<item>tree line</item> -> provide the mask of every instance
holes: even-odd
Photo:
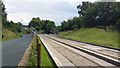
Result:
[[[38,31],[42,31],[42,33],[47,33],[48,34],[52,33],[56,33],[56,27],[54,21],[46,20],[42,20],[38,17],[36,18],[32,18],[32,19],[29,24],[29,28],[33,27]]]
[[[77,6],[79,17],[74,17],[73,19],[69,19],[66,21],[61,22],[61,26],[59,26],[56,28],[60,31],[64,31],[76,29],[85,28],[95,28],[93,27],[101,28],[106,30],[108,29],[112,30],[116,30],[120,29],[120,2],[93,2],[95,3],[87,2],[81,2],[83,3]]]
[[[60,26],[55,26],[55,22],[54,21],[46,20],[41,20],[39,17],[33,18],[32,19],[29,23],[29,28],[34,27],[37,31],[41,31],[43,33],[47,33],[47,34],[60,32],[61,31],[73,30],[83,28],[92,28],[96,27],[97,28],[101,28],[106,30],[108,29],[115,30],[119,30],[120,28],[120,2],[93,2],[95,3],[87,2],[81,2],[83,3],[75,7],[79,10],[78,11],[79,17],[74,17],[71,19],[66,20],[68,21],[62,21]],[[21,32],[21,27],[23,26],[20,22],[16,23],[15,23],[12,21],[8,21],[7,18],[7,14],[5,10],[6,9],[4,4],[1,1],[2,11],[2,22],[3,28],[6,28],[12,31],[17,32]]]
[[[79,17],[74,17],[71,19],[66,20],[68,21],[62,21],[60,26],[55,26],[55,23],[53,21],[47,20],[41,20],[39,17],[35,18],[32,19],[29,24],[29,27],[33,27],[38,31],[42,30],[45,33],[57,33],[59,30],[59,32],[62,31],[73,30],[83,28],[101,28],[107,31],[110,30],[119,30],[120,28],[120,2],[93,2],[95,3],[87,2],[81,2],[83,3],[75,7],[79,10],[78,11]]]
[[[56,31],[56,27],[54,21],[46,20],[42,20],[38,17],[36,18],[32,18],[32,20],[30,21],[28,26],[29,28],[34,27],[37,31],[41,31],[43,33],[48,33],[46,34],[55,33],[58,31]],[[2,27],[7,29],[16,33],[22,32],[22,30],[24,25],[20,22],[14,23],[16,22],[10,21],[7,20],[7,15],[5,6],[3,2],[1,1],[0,0],[0,4],[2,7]]]
[[[5,6],[3,2],[1,1],[0,0],[0,4],[2,7],[2,27],[7,29],[16,33],[22,32],[22,24],[19,22],[16,23],[12,21],[8,21],[7,19],[7,15]]]

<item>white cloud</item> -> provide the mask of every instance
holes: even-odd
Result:
[[[30,20],[34,17],[40,17],[42,19],[49,19],[55,21],[56,25],[60,25],[61,21],[62,21],[67,18],[73,17],[77,15],[78,15],[76,6],[78,5],[74,4],[75,2],[72,3],[68,2],[5,2],[7,10],[6,10],[8,14],[8,20],[12,20],[16,22],[23,20],[23,21],[22,23],[26,25],[28,24]]]
[[[22,19],[24,21],[22,23],[25,25],[27,25],[33,15],[32,15],[28,13],[25,12],[21,13],[12,13],[8,14],[8,20],[13,20],[15,22],[21,22]]]
[[[5,0],[3,1],[10,2],[71,2],[82,1],[80,0],[48,0],[50,1],[46,0]]]
[[[8,16],[8,20],[12,20],[16,22],[20,22],[22,19],[23,21],[22,23],[25,25],[27,25],[33,17],[40,17],[42,19],[49,19],[55,21],[56,25],[60,25],[61,21],[65,20],[69,18],[71,18],[75,16],[78,16],[77,10],[76,6],[80,4],[81,2],[82,1],[89,1],[93,2],[97,0],[49,0],[50,1],[46,0],[4,0],[5,5],[7,9],[6,12],[7,10]],[[117,0],[119,1],[120,1],[120,0]]]

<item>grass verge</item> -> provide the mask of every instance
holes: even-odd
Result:
[[[41,45],[41,67],[44,68],[57,68],[57,67],[51,57],[42,43],[39,37],[38,40]],[[33,66],[37,66],[37,54],[36,50],[37,50],[36,42],[36,38],[34,38],[34,42],[32,44],[32,48],[31,53],[29,58],[28,65],[29,66],[32,68]]]
[[[56,64],[54,62],[51,57],[42,43],[39,37],[39,41],[41,45],[41,64],[42,68],[57,68]]]
[[[34,37],[31,47],[32,47],[30,55],[28,62],[28,66],[30,66],[32,68],[32,66],[37,66],[37,55],[36,48],[37,50],[36,41],[36,37]]]
[[[2,41],[10,40],[11,39],[15,39],[21,37],[22,33],[19,33],[17,34],[5,28],[3,28],[2,31],[3,38]]]
[[[102,29],[94,28],[88,28],[84,29],[82,28],[78,30],[74,30],[63,32],[61,32],[57,35],[59,35],[59,37],[70,39],[79,41],[92,43],[97,44],[108,46],[119,48],[120,48],[118,45],[118,32],[109,32]]]

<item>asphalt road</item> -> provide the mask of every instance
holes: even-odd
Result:
[[[24,54],[24,53],[28,47],[32,40],[31,36],[27,35],[25,36],[24,36],[21,38],[7,41],[4,41],[2,44],[2,66],[17,66]]]

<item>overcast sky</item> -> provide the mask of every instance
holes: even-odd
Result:
[[[28,25],[28,24],[33,17],[40,17],[40,19],[44,19],[44,20],[48,19],[54,21],[56,25],[60,25],[61,21],[66,20],[69,18],[71,18],[75,16],[78,16],[77,10],[76,6],[80,4],[83,1],[87,1],[85,0],[80,1],[82,0],[4,0],[5,6],[6,6],[6,10],[8,14],[7,16],[8,20],[11,20],[15,22],[21,22],[21,19],[22,21],[23,19],[22,24],[27,25]],[[93,2],[96,0],[88,0]]]

